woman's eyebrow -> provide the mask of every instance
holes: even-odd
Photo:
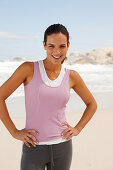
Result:
[[[53,44],[47,44],[50,45],[55,45]],[[64,44],[59,44],[62,45],[66,45]]]

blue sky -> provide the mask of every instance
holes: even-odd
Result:
[[[70,46],[67,55],[75,51],[90,51],[96,48],[100,48],[111,47],[113,46],[113,0],[97,0],[93,1],[89,0],[56,0],[58,1],[50,0],[7,0],[0,0],[0,59],[18,57],[45,57],[46,54],[42,44],[44,33],[47,27],[53,24],[59,23],[64,25],[68,29],[70,36]]]

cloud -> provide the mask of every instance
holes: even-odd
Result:
[[[9,39],[16,39],[25,40],[29,40],[38,39],[39,37],[38,36],[26,35],[21,35],[7,32],[4,32],[0,31],[0,38]]]

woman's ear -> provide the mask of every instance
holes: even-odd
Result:
[[[46,49],[45,40],[44,42],[43,40],[43,44],[45,51]]]
[[[68,46],[67,46],[69,49],[70,42],[68,42]]]

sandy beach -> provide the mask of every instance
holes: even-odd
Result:
[[[113,168],[113,132],[112,134],[113,126],[113,108],[112,104],[113,98],[113,92],[107,92],[105,93],[95,93],[93,94],[97,102],[98,106],[98,108],[96,112],[88,123],[83,129],[78,136],[74,136],[72,139],[73,147],[73,154],[71,166],[70,170],[112,170]],[[5,127],[1,121],[0,124],[0,150],[1,154],[0,159],[0,170],[20,170],[20,164],[22,149],[22,141],[14,139],[10,134]],[[8,110],[13,121],[17,128],[20,129],[24,128],[25,124],[25,116],[24,97],[20,97],[18,98],[14,98],[10,99],[10,98],[6,100]],[[72,95],[67,107],[66,114],[67,121],[71,126],[75,126],[80,119],[83,113],[85,106],[79,97],[75,94],[75,96],[74,94],[75,100],[74,100]],[[74,112],[74,102],[78,102],[75,107],[76,107]]]

